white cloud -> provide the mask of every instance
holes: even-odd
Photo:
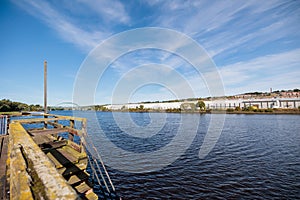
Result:
[[[107,0],[100,0],[96,1],[92,0],[78,0],[79,2],[84,4],[88,6],[90,9],[95,11],[101,16],[103,20],[106,20],[110,22],[112,21],[116,22],[125,23],[123,24],[129,23],[130,19],[130,18],[126,11],[124,6],[121,2],[114,0],[115,1]]]
[[[118,1],[102,0],[98,1],[88,0],[78,0],[74,2],[66,1],[61,2],[63,8],[60,8],[53,3],[43,0],[38,1],[30,0],[13,0],[14,3],[45,23],[59,34],[61,38],[79,47],[87,52],[114,33],[126,28],[138,26],[157,26],[169,28],[183,32],[192,37],[209,52],[210,57],[222,56],[221,64],[225,59],[232,59],[235,63],[219,67],[227,92],[232,93],[236,91],[250,90],[252,88],[260,88],[264,90],[270,87],[294,87],[299,85],[299,60],[300,49],[290,50],[298,47],[292,43],[299,38],[300,7],[298,1],[283,2],[278,0],[262,1],[213,1],[190,1],[186,0],[178,1],[149,1],[145,3],[138,3],[143,7],[151,8],[147,16],[142,16],[142,19],[137,19],[136,13],[127,13],[137,5]],[[205,81],[188,66],[184,59],[175,56],[167,52],[156,54],[152,52],[148,54],[129,54],[123,59],[116,60],[111,67],[120,75],[141,64],[153,63],[154,61],[170,66],[183,76],[193,88],[197,96],[203,96],[207,94]],[[166,43],[157,36],[157,40],[147,46],[156,46],[175,51],[186,45],[186,40],[176,40]],[[105,47],[107,60],[114,59],[118,56],[121,50],[130,46],[132,41],[118,41],[109,45],[122,44],[115,48]],[[293,44],[285,49],[275,45],[279,49],[265,49],[259,53],[254,51],[264,45],[274,43],[282,39]],[[173,81],[171,86],[184,91],[185,83]],[[210,73],[202,71],[204,76],[210,77]],[[142,36],[136,35],[132,40],[143,37]],[[147,78],[147,73],[138,76]],[[253,51],[253,56],[247,53]],[[196,54],[193,58],[199,59]],[[188,53],[193,56],[193,51]]]
[[[54,30],[66,41],[74,44],[82,49],[87,52],[92,49],[111,34],[111,30],[105,26],[99,26],[91,28],[80,21],[76,22],[76,17],[79,18],[83,16],[69,16],[67,12],[63,12],[47,1],[41,0],[42,1],[26,0],[13,0],[14,3],[35,17],[41,20]],[[87,0],[85,1],[79,1],[79,4],[72,4],[74,10],[78,10],[78,7],[82,6],[81,4],[89,8],[83,14],[81,11],[81,14],[89,15],[91,11],[96,12],[101,18],[103,22],[106,21],[109,23],[113,21],[117,23],[126,23],[130,21],[129,17],[126,13],[124,8],[122,4],[117,1],[113,2],[104,0],[95,2]],[[62,4],[61,7],[65,7]]]
[[[254,1],[241,2],[231,1],[218,1],[214,2],[208,1],[179,1],[171,2],[167,1],[162,3],[160,11],[157,15],[157,19],[154,24],[170,28],[174,28],[185,33],[194,38],[207,49],[211,56],[216,56],[220,54],[224,57],[228,54],[243,48],[248,48],[255,49],[264,44],[276,41],[276,40],[296,36],[299,29],[298,22],[300,19],[298,14],[300,11],[300,7],[296,6],[297,2],[285,2],[273,0],[260,2]]]
[[[223,66],[219,71],[223,79],[225,87],[227,92],[234,94],[234,91],[244,91],[256,90],[265,91],[272,87],[276,87],[280,89],[287,89],[296,87],[300,86],[299,78],[300,74],[299,70],[300,56],[300,49],[296,49],[291,51],[282,53],[259,57],[251,60],[237,63],[231,65]]]

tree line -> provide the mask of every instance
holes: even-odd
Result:
[[[15,102],[8,99],[3,99],[1,100],[0,101],[0,112],[4,112],[21,111],[42,111],[43,109],[43,107],[42,106],[38,104],[34,105],[34,104],[29,105],[24,103],[19,102]]]

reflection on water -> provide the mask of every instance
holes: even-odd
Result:
[[[197,132],[194,136],[192,142],[180,157],[161,170],[147,173],[130,173],[114,169],[108,166],[109,172],[119,194],[125,199],[296,199],[300,197],[300,115],[226,115],[226,119],[222,133],[213,150],[203,159],[199,159],[199,151],[207,130],[211,115],[195,115],[189,114],[188,119],[192,122],[198,120],[199,124]],[[80,113],[88,118],[88,131],[96,146],[100,147],[103,143],[99,139],[99,134],[105,134],[117,147],[126,150],[123,152],[148,153],[162,149],[174,139],[182,122],[181,114],[163,114],[157,113],[151,116],[147,113],[131,113],[127,116],[123,113],[116,113],[122,120],[123,125],[130,124],[128,120],[134,121],[135,126],[139,126],[141,130],[156,131],[156,134],[148,138],[139,138],[126,133],[132,127],[126,127],[125,132],[114,121],[112,113],[97,112],[98,121],[101,125],[102,131],[97,130],[94,119],[89,119],[92,115],[90,111]],[[145,162],[142,156],[130,158],[132,162],[119,162],[120,166],[125,165],[131,167],[133,171],[135,167],[132,163],[138,163],[145,166],[145,171],[152,168],[154,163]],[[149,126],[153,120],[159,121],[161,117],[165,122],[164,126],[157,132],[157,128]],[[178,150],[185,145],[185,141],[177,141],[176,146]],[[170,157],[177,154],[169,150],[166,154]],[[65,111],[56,114],[73,114]],[[186,126],[186,132],[192,134]],[[122,158],[128,155],[118,155]]]

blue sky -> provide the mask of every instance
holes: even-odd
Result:
[[[150,1],[76,0],[72,1],[16,0],[9,1],[3,0],[0,4],[0,24],[1,28],[0,43],[0,99],[6,98],[31,104],[43,104],[43,60],[48,60],[48,84],[49,104],[54,105],[64,102],[72,101],[74,83],[80,67],[90,52],[105,40],[121,32],[137,28],[150,27],[157,27],[175,30],[185,34],[190,37],[203,47],[218,69],[224,85],[225,94],[229,95],[252,91],[268,91],[271,87],[275,90],[300,88],[300,1],[252,1],[213,1],[209,0],[195,1],[162,1],[154,0]],[[95,103],[112,103],[113,90],[117,83],[131,71],[143,64],[156,63],[169,66],[184,77],[193,88],[195,96],[201,97],[209,95],[205,82],[188,63],[178,56],[171,53],[155,49],[144,49],[129,53],[117,59],[106,71],[99,81],[98,87],[95,93]],[[163,85],[153,83],[139,88],[132,93],[128,101],[163,100],[179,97]],[[148,72],[136,70],[137,76],[146,76]],[[174,81],[172,86],[179,87],[183,85],[180,81]]]

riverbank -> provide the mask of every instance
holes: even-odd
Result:
[[[247,110],[243,111],[244,110],[235,110],[227,109],[226,111],[222,111],[214,110],[209,113],[218,113],[235,114],[293,114],[300,115],[300,109],[264,109],[250,110],[252,111]]]
[[[109,110],[99,111],[101,112],[122,112],[143,113],[172,113],[193,114],[253,114],[289,114],[300,115],[300,109],[280,109],[276,108],[272,109],[271,108],[267,109],[260,109],[248,110],[244,110],[226,109],[228,110],[221,109],[217,109],[197,110],[187,110],[183,111],[179,109],[156,110],[152,109],[139,109],[119,110]],[[14,115],[14,116],[27,114],[27,112],[20,112],[14,111],[16,112],[0,112],[0,115]]]
[[[21,112],[17,111],[12,111],[14,112],[0,112],[0,115],[21,115]]]
[[[216,109],[198,110],[190,110],[170,109],[163,110],[145,109],[139,109],[119,110],[106,110],[103,112],[123,112],[142,113],[174,113],[193,114],[293,114],[300,115],[300,109],[281,109],[273,108],[275,109],[268,108],[270,109],[261,109],[245,110],[225,109],[227,110],[221,109]]]

